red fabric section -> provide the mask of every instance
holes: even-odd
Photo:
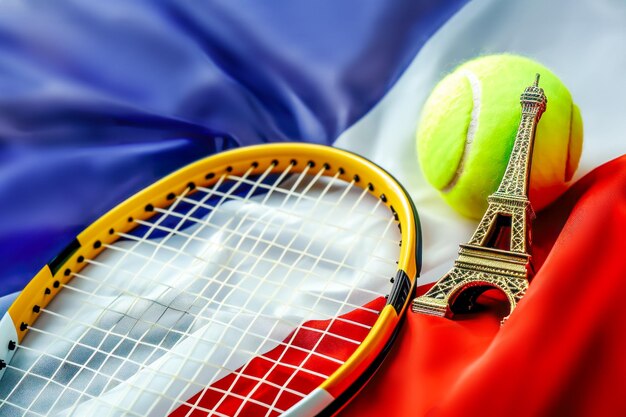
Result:
[[[204,416],[208,414],[205,410],[215,410],[226,415],[235,415],[241,406],[246,396],[250,395],[252,401],[246,401],[238,415],[254,417],[266,415],[268,408],[262,404],[272,405],[281,410],[287,410],[303,397],[293,393],[283,391],[279,393],[278,387],[265,383],[259,383],[258,378],[301,393],[307,394],[319,386],[326,378],[315,374],[330,375],[339,367],[339,363],[317,355],[308,355],[309,351],[344,361],[354,352],[358,345],[341,337],[361,342],[370,331],[356,323],[372,326],[379,314],[363,309],[359,309],[341,316],[344,320],[321,320],[309,321],[292,333],[283,341],[290,346],[279,346],[261,356],[255,358],[243,367],[213,384],[210,389],[203,390],[187,401],[202,408],[191,410],[190,405],[182,405],[170,415],[175,417],[190,416]],[[380,297],[365,305],[367,309],[380,312],[385,304],[385,299]],[[270,416],[280,415],[274,409]],[[224,396],[224,391],[235,394]],[[326,332],[322,333],[314,329]]]
[[[626,155],[606,164],[589,174],[576,184],[560,199],[540,214],[533,227],[535,266],[538,271],[527,294],[506,323],[500,329],[497,304],[488,299],[486,310],[454,321],[410,313],[390,356],[370,383],[342,413],[341,417],[386,416],[468,417],[511,416],[626,416],[626,397],[624,385],[626,378],[626,251]]]

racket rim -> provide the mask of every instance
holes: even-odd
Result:
[[[341,160],[349,161],[349,170],[355,166],[368,167],[371,175],[384,181],[388,195],[371,193],[382,199],[397,217],[401,210],[402,225],[401,230],[402,242],[396,277],[386,305],[366,338],[348,360],[335,371],[320,387],[330,392],[343,392],[358,383],[370,367],[377,369],[389,350],[399,330],[399,319],[406,310],[421,267],[421,227],[416,208],[406,189],[388,172],[371,161],[353,152],[323,145],[285,142],[281,143],[254,145],[233,149],[203,158],[179,169],[134,194],[110,210],[88,226],[80,233],[54,258],[39,271],[13,303],[1,321],[8,315],[13,322],[17,335],[16,344],[20,343],[31,325],[36,321],[39,311],[61,291],[64,277],[71,277],[72,272],[79,272],[85,264],[83,259],[93,259],[103,250],[106,244],[114,242],[117,238],[107,242],[96,237],[107,233],[114,236],[119,223],[127,219],[129,224],[142,217],[137,207],[142,206],[144,212],[151,212],[150,207],[165,205],[173,191],[161,196],[167,184],[176,182],[187,173],[194,172],[193,179],[199,175],[196,171],[204,171],[211,166],[230,167],[227,162],[237,156],[237,161],[249,161],[257,158],[248,158],[261,152],[265,153],[265,161],[270,154],[282,161],[290,157],[306,160],[310,153],[315,155],[309,161],[320,159],[319,155],[325,156],[332,155],[334,161]],[[352,365],[356,378],[346,379],[346,371]],[[382,332],[381,318],[384,314],[388,323],[386,332]],[[191,180],[186,186],[193,189],[197,185]],[[341,394],[335,397],[331,404],[339,402]],[[397,206],[395,210],[388,199],[393,199]],[[358,385],[363,386],[373,373]],[[147,214],[144,219],[152,216]]]

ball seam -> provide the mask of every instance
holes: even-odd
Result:
[[[470,86],[472,95],[472,109],[470,115],[470,122],[469,122],[465,139],[462,155],[458,166],[452,178],[441,190],[444,193],[451,191],[457,183],[463,171],[471,150],[478,127],[479,123],[479,118],[481,110],[481,106],[482,90],[479,78],[472,72],[466,69],[461,69],[459,72],[468,82]]]
[[[565,183],[569,182],[572,178],[574,174],[568,175],[570,170],[570,163],[571,163],[570,159],[572,143],[572,133],[574,114],[574,105],[573,100],[570,104],[570,112],[569,129],[569,133],[567,145],[567,151],[565,164],[565,168],[563,178]]]

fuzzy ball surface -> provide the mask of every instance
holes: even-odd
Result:
[[[466,62],[444,78],[434,89],[424,106],[416,134],[419,163],[427,180],[439,191],[446,202],[462,215],[479,219],[487,208],[487,197],[496,191],[506,169],[521,117],[520,96],[526,87],[532,84],[536,73],[541,74],[540,87],[544,89],[548,101],[546,110],[541,117],[536,132],[530,180],[530,201],[537,212],[551,203],[566,190],[578,166],[582,149],[583,131],[580,112],[564,84],[546,67],[528,58],[512,55],[494,55],[482,57]]]

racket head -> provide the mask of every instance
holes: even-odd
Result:
[[[169,207],[182,195],[191,195],[198,189],[212,189],[221,179],[244,175],[254,178],[268,174],[279,175],[288,165],[292,175],[302,174],[305,170],[324,169],[324,176],[335,178],[364,190],[382,203],[396,222],[401,236],[397,254],[397,268],[385,302],[369,331],[354,352],[321,383],[282,415],[302,415],[333,414],[349,401],[367,381],[383,360],[399,328],[400,319],[413,292],[421,261],[420,227],[416,211],[407,193],[397,181],[381,168],[369,161],[350,152],[318,145],[295,143],[282,143],[245,147],[208,157],[179,170],[135,195],[113,209],[87,228],[54,259],[39,271],[9,309],[0,322],[0,380],[32,327],[49,304],[88,264],[123,236],[128,236],[144,222],[151,222],[159,208]],[[0,408],[8,400],[0,397]]]

